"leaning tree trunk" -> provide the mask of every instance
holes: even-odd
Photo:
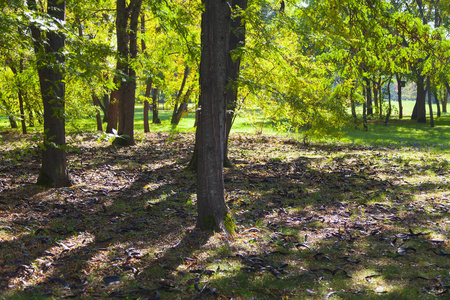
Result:
[[[223,154],[226,131],[225,125],[226,111],[226,77],[229,33],[230,29],[230,7],[226,1],[218,0],[204,0],[205,9],[202,15],[201,29],[202,33],[201,39],[202,47],[200,67],[200,84],[201,92],[199,100],[199,121],[196,133],[196,142],[198,150],[197,179],[197,206],[198,212],[197,227],[203,230],[209,230],[234,232],[234,224],[228,213],[228,209],[225,203],[224,194],[223,167]]]
[[[65,136],[65,125],[64,112],[65,104],[64,99],[65,93],[64,76],[64,71],[63,67],[65,59],[63,52],[65,44],[65,36],[60,32],[47,32],[45,43],[41,39],[41,33],[39,29],[33,26],[31,27],[38,64],[38,72],[44,109],[44,148],[42,152],[42,163],[37,182],[37,184],[42,185],[58,187],[69,186],[72,184],[68,171],[64,146],[66,145]],[[49,0],[47,8],[48,15],[62,22],[65,22],[65,1],[55,0]],[[36,2],[32,0],[28,0],[29,7],[36,9]],[[46,61],[50,57],[53,63]]]
[[[185,105],[184,104],[185,99],[186,101],[186,97],[182,97],[183,92],[190,70],[190,69],[187,65],[185,68],[181,86],[178,93],[176,98],[171,120],[171,124],[174,125],[178,125],[179,121],[180,121],[182,112],[183,112],[183,108],[180,107]]]

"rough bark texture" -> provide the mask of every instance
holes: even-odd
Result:
[[[232,51],[245,46],[245,39],[246,27],[240,14],[232,18],[230,27],[229,50],[227,60],[227,87],[228,89],[226,95],[227,108],[226,123],[226,135],[224,149],[224,167],[231,167],[232,165],[228,157],[228,144],[229,136],[233,122],[237,105],[238,91],[237,83],[239,75],[241,60],[241,56],[234,57],[234,61],[232,55]],[[247,7],[247,0],[234,0],[233,5],[234,9],[240,8],[244,11]]]
[[[229,31],[230,25],[230,7],[226,1],[218,0],[204,0],[205,9],[203,13],[201,26],[202,32],[202,50],[200,68],[200,82],[201,92],[199,100],[199,122],[196,134],[196,142],[198,150],[197,179],[197,204],[198,212],[197,227],[203,230],[228,231],[233,231],[232,224],[224,198],[223,163],[225,133],[226,89],[226,79]]]
[[[130,59],[135,59],[137,56],[137,30],[142,0],[138,0],[130,1],[130,5],[126,6],[126,0],[117,0],[116,9],[117,14],[116,19],[117,46],[119,56],[117,66],[118,73],[125,77],[121,81],[117,93],[119,108],[119,121],[118,134],[122,137],[116,138],[115,143],[122,145],[134,145],[134,117],[135,101],[136,79],[136,71],[130,65]]]
[[[63,67],[64,61],[63,49],[65,45],[65,38],[62,33],[54,32],[47,32],[45,43],[42,43],[40,30],[32,26],[32,34],[34,39],[38,65],[38,72],[44,109],[44,149],[42,152],[42,164],[37,182],[37,184],[57,187],[70,186],[72,183],[68,172],[66,158],[66,151],[62,148],[66,145],[65,138],[64,100],[65,92],[65,87],[63,79],[64,71]],[[61,21],[65,21],[65,1],[53,0],[49,0],[47,11],[50,16]],[[37,8],[35,1],[29,0],[28,3],[30,8]],[[52,66],[45,60],[50,58],[57,63]]]

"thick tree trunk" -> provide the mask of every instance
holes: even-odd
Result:
[[[63,77],[64,71],[63,67],[65,59],[63,53],[63,49],[65,45],[65,38],[63,34],[58,32],[47,32],[45,44],[41,42],[41,34],[39,29],[32,27],[32,31],[38,63],[38,72],[44,109],[44,149],[42,152],[42,164],[37,182],[37,184],[57,187],[70,186],[72,182],[68,173],[66,158],[66,151],[62,148],[66,145],[65,138],[65,126],[64,111],[65,105],[64,101],[65,89]],[[53,0],[49,0],[47,9],[48,15],[58,20],[65,21],[65,1]],[[29,0],[28,3],[30,8],[36,9],[36,1]],[[50,55],[54,62],[51,66],[46,60]],[[42,49],[45,54],[45,59],[42,51]]]
[[[413,120],[417,120],[417,122],[422,123],[426,123],[426,108],[425,110],[426,104],[426,92],[424,83],[425,77],[425,76],[418,74],[417,77],[417,94],[416,101],[411,118]]]
[[[233,167],[228,157],[228,145],[229,137],[237,106],[238,92],[238,82],[241,60],[241,56],[233,57],[232,52],[240,47],[245,47],[245,40],[246,28],[240,13],[233,18],[232,18],[230,31],[229,44],[229,50],[227,58],[227,86],[226,101],[227,105],[226,118],[226,133],[224,149],[224,167]],[[233,8],[244,10],[247,8],[247,0],[233,0]]]
[[[119,56],[117,64],[117,72],[123,76],[117,92],[119,108],[119,122],[118,133],[120,137],[116,138],[114,142],[121,145],[126,146],[135,144],[134,137],[134,117],[135,101],[136,79],[136,72],[130,64],[130,59],[135,59],[137,56],[137,31],[142,0],[132,0],[127,7],[126,0],[117,0],[116,5],[116,13],[117,11],[116,22],[117,46]]]
[[[401,120],[403,117],[403,113],[402,96],[402,91],[401,80],[401,76],[398,74],[396,74],[397,86],[398,101],[399,113],[399,119]]]
[[[201,40],[202,46],[200,69],[200,82],[201,92],[199,100],[199,122],[196,134],[196,143],[198,147],[197,182],[197,204],[198,212],[197,227],[203,230],[209,230],[234,232],[234,224],[228,213],[228,209],[225,203],[224,194],[223,168],[224,146],[226,131],[225,125],[226,113],[226,79],[229,31],[230,27],[230,7],[226,1],[216,0],[204,0],[205,9],[203,13],[201,26],[202,32]]]

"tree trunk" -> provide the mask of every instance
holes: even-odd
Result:
[[[363,82],[362,87],[363,91],[363,95],[366,100],[363,104],[363,127],[364,131],[366,131],[368,130],[367,123],[367,98],[366,93],[367,93]]]
[[[176,98],[172,116],[171,120],[171,124],[174,125],[178,125],[179,122],[181,118],[182,110],[181,106],[184,106],[184,101],[187,99],[184,96],[182,100],[182,95],[188,75],[189,75],[190,69],[188,66],[186,66],[184,72],[182,83]],[[180,116],[179,117],[179,118],[176,117]]]
[[[101,115],[99,111],[97,111],[96,115],[97,131],[103,131],[102,124],[102,120]],[[92,96],[94,106],[100,107],[100,102],[98,96],[97,97],[94,93]]]
[[[117,131],[118,110],[119,109],[117,93],[118,93],[116,88],[111,92],[110,96],[110,100],[108,114],[108,120],[106,132],[109,133],[113,133],[113,131]]]
[[[367,112],[366,117],[369,116],[373,116],[372,98],[372,94],[370,86],[370,82],[369,79],[366,79],[366,94]]]
[[[104,114],[103,119],[104,124],[105,122],[108,123],[109,118],[110,100],[110,95],[109,93],[105,93],[102,98],[102,103],[101,101],[100,106]]]
[[[432,88],[433,94],[435,99],[437,111],[437,117],[439,118],[441,115],[440,102],[439,97],[440,99],[440,95],[439,95],[437,87],[435,86],[436,87]]]
[[[156,88],[154,88],[152,94],[152,113],[153,111],[152,118],[152,123],[155,124],[161,124],[161,120],[159,118],[158,98],[158,94],[159,90]]]
[[[446,90],[444,98],[442,100],[442,111],[443,113],[447,113],[447,107],[448,99],[450,92],[450,85],[445,80],[444,84],[446,88]]]
[[[425,101],[426,96],[426,92],[424,84],[425,76],[418,74],[417,77],[417,94],[416,101],[411,118],[413,120],[417,120],[417,122],[422,123],[426,123],[426,111],[425,107],[426,99]]]
[[[149,127],[149,111],[150,107],[149,102],[147,99],[150,97],[152,86],[152,80],[149,79],[146,85],[145,97],[144,106],[143,116],[144,122],[144,132],[146,133],[150,132]]]
[[[183,99],[178,108],[174,113],[172,116],[171,124],[174,125],[178,125],[181,119],[185,113],[187,113],[188,108],[188,104],[190,96],[193,90],[193,87],[190,87],[183,97]]]
[[[230,29],[230,7],[226,1],[216,0],[204,0],[205,9],[202,15],[201,30],[202,30],[201,41],[202,47],[200,67],[200,84],[201,92],[199,100],[199,122],[196,133],[196,143],[198,147],[197,182],[197,207],[198,211],[197,228],[204,230],[234,232],[234,224],[228,212],[224,197],[223,164],[224,146],[226,131],[225,125],[226,111],[226,80],[228,45],[228,41]]]
[[[70,186],[72,183],[68,172],[66,158],[66,151],[62,148],[66,145],[65,138],[65,125],[64,112],[65,104],[64,99],[65,93],[64,76],[64,71],[63,67],[65,59],[63,52],[65,44],[65,36],[60,32],[47,32],[45,43],[41,39],[41,32],[37,27],[31,27],[37,59],[38,67],[38,72],[44,109],[44,148],[42,152],[42,163],[37,182],[37,184],[41,185],[57,187]],[[65,1],[55,0],[49,0],[47,11],[48,15],[62,22],[65,22]],[[29,7],[33,9],[37,9],[36,2],[32,0],[28,0]],[[50,56],[54,63],[51,64],[45,59]]]
[[[119,56],[117,64],[117,73],[122,76],[120,85],[118,87],[117,96],[118,100],[119,124],[118,131],[119,137],[115,139],[114,143],[124,146],[135,145],[134,136],[134,116],[135,102],[136,80],[136,72],[130,64],[131,60],[137,58],[137,30],[142,0],[132,0],[127,7],[126,0],[117,0],[116,7],[117,15],[116,20],[117,47]]]
[[[401,80],[401,76],[398,74],[396,74],[397,86],[398,101],[399,111],[399,119],[401,120],[403,117],[403,113],[402,96],[402,91]]]
[[[434,127],[433,109],[432,108],[431,91],[431,87],[430,78],[431,77],[427,76],[427,87],[428,99],[428,103],[430,115],[430,126],[433,127]]]
[[[224,167],[233,167],[228,157],[228,145],[229,137],[237,106],[238,92],[238,82],[241,60],[241,56],[233,57],[232,52],[240,47],[245,47],[245,41],[246,27],[239,10],[238,14],[232,18],[230,27],[229,48],[227,59],[227,85],[228,89],[226,95],[226,103],[227,107],[226,114],[226,133],[224,149]],[[247,7],[248,0],[233,0],[233,10],[240,9],[244,11]]]
[[[378,101],[378,88],[377,83],[374,78],[372,81],[373,97],[374,104],[375,108],[375,112],[377,112],[379,110]]]
[[[356,104],[353,95],[355,90],[351,89],[350,96],[351,107],[352,119],[356,130],[358,126],[358,121],[356,111]]]
[[[379,116],[381,120],[383,116],[383,106],[382,108],[383,102],[382,86],[382,82],[381,77],[378,79],[377,86],[378,94],[379,100],[378,98],[379,108]]]
[[[389,79],[388,84],[388,88],[387,86],[388,92],[388,103],[389,105],[387,115],[386,113],[385,124],[384,124],[386,127],[389,120],[392,110],[391,97],[390,84],[391,86],[392,75]]]

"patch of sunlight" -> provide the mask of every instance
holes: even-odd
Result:
[[[377,293],[381,294],[385,293],[389,293],[395,290],[396,286],[388,283],[380,273],[372,269],[365,269],[363,270],[357,271],[351,274],[352,275],[352,279],[356,285],[363,286],[363,289],[369,289],[374,291]]]

